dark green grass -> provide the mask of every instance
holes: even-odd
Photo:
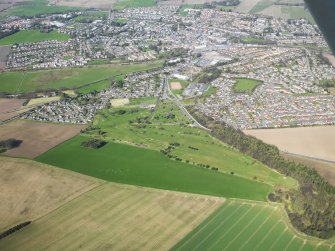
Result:
[[[122,144],[110,143],[99,149],[89,149],[80,146],[81,142],[86,141],[88,137],[78,136],[54,148],[35,159],[38,161],[67,169],[109,181],[128,184],[171,190],[227,197],[242,198],[254,200],[265,201],[268,193],[271,191],[271,187],[262,183],[252,181],[232,175],[220,173],[169,159],[157,151],[140,148]]]
[[[23,30],[14,34],[1,39],[0,40],[0,45],[9,45],[17,43],[27,43],[40,42],[46,40],[53,40],[64,41],[69,39],[70,37],[69,35],[57,32],[58,31],[52,31],[48,33],[42,32],[38,30]]]
[[[296,234],[283,215],[283,208],[268,205],[263,203],[255,204],[229,201],[210,216],[171,249],[174,250],[246,250],[272,250],[276,251],[287,250],[300,250],[305,240],[306,243],[304,247],[314,249],[322,240],[317,239]],[[319,245],[321,250],[330,250],[330,242]]]

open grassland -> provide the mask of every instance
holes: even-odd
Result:
[[[54,168],[44,164],[29,160],[4,157],[0,157],[0,199],[3,203],[0,203],[0,232],[26,221],[34,220],[48,213],[76,197],[102,183],[102,182],[92,178],[58,168]]]
[[[256,87],[261,84],[261,81],[256,80],[252,79],[248,79],[240,78],[235,80],[237,81],[236,84],[234,86],[234,91],[239,93],[243,93],[252,94]]]
[[[0,122],[11,118],[15,116],[16,116],[17,112],[25,101],[25,99],[9,99],[1,98],[0,101]]]
[[[253,250],[271,250],[275,251],[290,250],[294,251],[301,250],[335,250],[335,243],[331,240],[327,241],[311,238],[296,232],[288,222],[284,211],[280,206],[262,203],[254,204],[247,202],[232,201],[228,200],[225,204],[214,213],[191,232],[181,241],[171,249],[175,250],[244,250],[248,251]]]
[[[284,176],[270,169],[254,159],[242,154],[235,149],[222,143],[218,140],[212,137],[206,132],[200,129],[188,126],[189,121],[173,103],[161,103],[154,113],[147,109],[143,109],[133,107],[146,101],[143,99],[130,100],[130,109],[126,106],[119,109],[113,109],[101,111],[96,117],[94,123],[94,127],[99,128],[106,133],[105,140],[138,146],[158,151],[168,148],[170,143],[177,143],[180,145],[171,150],[171,155],[177,156],[185,162],[192,164],[202,164],[217,168],[221,172],[227,173],[231,175],[244,177],[250,180],[255,180],[276,186],[282,186],[295,187],[297,182],[292,179]],[[136,118],[142,117],[151,117],[151,124],[147,124],[143,128],[136,123]],[[99,130],[98,129],[86,132],[88,136],[98,135]],[[131,125],[129,121],[133,122]]]
[[[167,250],[176,243],[214,211],[224,203],[224,199],[172,192],[113,184],[106,184],[86,193],[40,219],[18,232],[0,241],[0,250],[7,250],[111,250]]]
[[[169,159],[162,154],[160,152],[122,144],[110,143],[99,149],[84,148],[80,144],[89,138],[82,136],[78,136],[61,144],[38,157],[36,160],[45,163],[60,167],[98,178],[109,181],[122,183],[171,190],[226,197],[243,198],[264,201],[271,190],[271,187],[265,184],[227,174],[220,173]]]
[[[64,41],[69,39],[70,38],[68,34],[60,33],[56,31],[52,31],[47,33],[45,32],[41,32],[38,30],[22,30],[18,32],[4,38],[0,39],[0,45],[9,45],[17,43],[29,43],[40,42],[46,40],[53,40]]]
[[[269,144],[275,145],[282,151],[314,158],[332,161],[335,161],[335,153],[334,149],[335,135],[335,126],[319,126],[315,127],[286,128],[278,129],[270,129],[250,130],[246,130],[245,133],[260,139]]]
[[[19,147],[6,151],[4,154],[9,156],[33,158],[79,133],[79,131],[85,127],[81,125],[70,125],[58,124],[44,123],[25,120],[18,120],[8,123],[0,125],[0,140],[5,140],[10,138],[14,138],[23,141]]]
[[[30,17],[43,14],[62,13],[75,10],[79,10],[81,8],[79,7],[74,7],[62,6],[50,5],[48,4],[48,0],[32,0],[30,1],[21,1],[12,7],[5,11],[2,15],[3,16],[17,16]]]
[[[156,1],[154,0],[117,0],[115,4],[113,4],[113,8],[118,9],[130,8],[147,7],[151,7],[156,5]]]
[[[122,74],[127,74],[133,72],[144,71],[161,67],[163,63],[160,61],[140,64],[118,65],[113,65],[93,66],[80,68],[45,70],[38,71],[16,72],[6,72],[0,73],[0,92],[13,93],[17,92],[22,93],[32,92],[37,90],[58,89],[65,88],[69,89],[95,83]]]
[[[87,94],[96,91],[100,92],[101,91],[108,89],[111,85],[111,80],[107,79],[107,80],[100,81],[96,83],[76,89],[77,92],[81,94]]]

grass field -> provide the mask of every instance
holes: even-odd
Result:
[[[21,72],[4,72],[0,73],[0,92],[13,93],[25,93],[39,90],[56,89],[65,88],[69,89],[81,86],[122,74],[127,74],[132,72],[143,71],[161,67],[163,62],[159,61],[156,61],[154,62],[141,64],[119,65],[112,65],[94,66],[79,68],[62,69]],[[92,91],[93,87],[89,86],[83,90],[91,89]],[[102,82],[103,83],[104,87],[106,82]],[[97,87],[101,85],[97,83]]]
[[[209,217],[190,233],[180,242],[170,250],[244,250],[248,251],[253,250],[271,250],[275,251],[292,250],[335,250],[335,246],[333,241],[324,241],[296,233],[288,222],[283,209],[279,206],[272,205],[263,203],[255,204],[228,200],[225,204]]]
[[[77,92],[81,94],[87,94],[92,92],[97,91],[99,92],[109,88],[111,85],[111,80],[107,79],[107,80],[100,81],[96,83],[83,87],[76,89]]]
[[[171,150],[171,154],[191,163],[208,165],[212,167],[216,167],[222,172],[229,173],[233,172],[235,176],[240,176],[248,179],[261,181],[274,186],[282,186],[295,187],[297,183],[292,179],[273,171],[259,162],[245,155],[213,138],[205,131],[187,126],[188,120],[180,111],[176,106],[171,103],[162,103],[153,115],[148,109],[141,109],[133,107],[147,101],[144,99],[131,99],[129,104],[130,108],[122,107],[121,110],[126,110],[126,113],[121,115],[117,113],[117,109],[105,110],[95,117],[94,126],[106,132],[105,139],[112,142],[116,142],[138,146],[159,151],[168,147],[170,143],[176,142],[181,145]],[[138,128],[134,125],[129,124],[130,120],[135,121],[137,117],[147,117],[152,117],[151,122],[144,128]],[[88,136],[98,135],[98,130],[94,130],[87,133]],[[148,99],[150,104],[154,103],[152,99]],[[174,117],[166,118],[173,113]]]
[[[38,30],[22,30],[14,34],[1,39],[0,40],[0,45],[9,45],[17,43],[27,43],[40,42],[46,40],[53,40],[64,41],[70,39],[69,35],[55,31],[52,31],[48,33],[42,32]]]
[[[70,7],[64,6],[48,5],[48,0],[34,0],[30,1],[22,2],[21,3],[14,6],[5,11],[1,16],[7,16],[5,15],[16,16],[21,16],[30,17],[42,14],[62,13],[67,12],[73,10],[79,10],[82,8],[78,7]]]
[[[48,97],[36,98],[30,99],[26,106],[33,106],[41,104],[49,103],[50,102],[59,101],[61,97],[59,96],[56,96],[52,97]]]
[[[169,81],[168,81],[170,85],[171,91],[176,95],[181,95],[186,87],[188,86],[189,82],[184,80],[174,79],[169,79]],[[173,83],[175,83],[173,82],[180,83],[181,87],[180,89],[173,89],[171,85]]]
[[[77,198],[58,209],[39,219],[20,231],[0,241],[0,250],[119,250],[167,250],[181,239],[223,203],[224,199],[172,192],[121,185],[111,184],[105,184]]]
[[[45,163],[64,168],[101,179],[114,182],[171,190],[226,197],[242,198],[265,201],[267,194],[271,191],[271,187],[265,184],[251,181],[246,179],[201,168],[169,159],[159,152],[155,151],[127,145],[113,143],[109,143],[101,149],[92,149],[81,147],[81,142],[88,139],[83,136],[78,136],[61,144],[36,158],[36,160]],[[71,156],[76,156],[75,160]]]
[[[21,223],[30,220],[34,220],[46,214],[85,192],[101,184],[102,182],[90,177],[58,168],[56,168],[30,160],[4,157],[0,157],[0,199],[4,203],[0,203],[0,232]]]
[[[9,150],[2,154],[10,156],[17,157],[33,158],[39,155],[53,147],[72,137],[80,132],[85,126],[81,125],[55,124],[32,121],[24,120],[16,120],[0,125],[0,140],[5,140],[10,138],[14,138],[23,141],[20,146]]]
[[[256,80],[252,79],[248,79],[240,78],[235,80],[237,81],[236,84],[234,86],[234,91],[236,92],[243,93],[252,94],[252,93],[257,86],[261,84],[261,81]]]
[[[153,0],[117,0],[117,1],[113,6],[113,8],[118,9],[130,8],[147,7],[151,7],[156,5],[156,2]]]

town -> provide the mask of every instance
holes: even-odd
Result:
[[[185,9],[186,15],[180,15],[178,6],[162,7],[138,8],[107,12],[95,11],[93,15],[90,11],[48,15],[29,19],[11,17],[1,24],[0,29],[4,32],[29,29],[36,27],[48,32],[52,30],[69,36],[68,40],[61,41],[53,40],[30,43],[19,43],[12,46],[7,57],[6,70],[41,69],[76,67],[112,62],[149,62],[153,60],[164,60],[164,67],[157,71],[131,74],[126,77],[122,86],[111,85],[106,90],[73,97],[65,97],[61,100],[41,105],[21,115],[22,118],[55,122],[89,124],[98,110],[107,106],[112,98],[156,96],[163,76],[187,82],[190,86],[177,96],[182,104],[184,98],[193,99],[195,108],[207,116],[240,129],[301,126],[314,125],[327,125],[335,123],[335,99],[333,92],[335,70],[323,49],[328,47],[317,27],[305,20],[288,20],[257,15],[236,13],[211,9]],[[257,80],[260,84],[252,88],[251,92],[237,91],[235,86],[239,79]],[[210,88],[216,91],[202,99],[197,99]]]

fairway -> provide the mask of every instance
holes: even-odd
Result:
[[[176,243],[214,211],[224,203],[224,199],[157,190],[108,183],[88,192],[68,203],[62,207],[39,219],[23,229],[0,241],[0,250],[167,250]]]
[[[41,32],[38,30],[22,30],[12,35],[0,39],[0,45],[9,45],[17,43],[29,43],[40,42],[46,40],[53,40],[64,41],[69,39],[70,37],[68,34],[60,33],[56,31],[46,32]]]
[[[234,86],[234,91],[238,93],[243,93],[252,94],[256,87],[261,84],[261,81],[256,80],[252,79],[239,78],[235,80],[237,81],[236,84]]]
[[[101,181],[90,177],[58,168],[56,168],[30,160],[4,157],[0,157],[0,201],[3,201],[0,204],[0,232],[23,222],[36,219],[46,214],[85,192],[97,186],[102,183]]]
[[[64,88],[69,89],[91,84],[120,75],[129,73],[149,70],[161,67],[163,62],[159,61],[155,61],[153,62],[140,64],[118,65],[88,66],[90,67],[65,69],[45,70],[21,72],[4,72],[0,73],[0,92],[11,93],[26,93],[35,91],[51,89],[60,89]],[[94,90],[90,88],[92,92]]]
[[[168,159],[160,152],[122,144],[110,143],[99,149],[94,149],[81,147],[81,143],[87,140],[87,137],[82,136],[78,136],[61,144],[36,158],[36,160],[45,163],[64,168],[84,174],[109,181],[170,190],[226,197],[241,198],[266,201],[268,193],[272,190],[270,186],[262,183],[235,176],[197,167],[192,165]]]
[[[307,236],[296,232],[289,224],[284,211],[280,206],[267,204],[263,203],[253,204],[249,202],[241,202],[232,200],[228,200],[225,204],[209,217],[190,233],[180,242],[171,249],[174,250],[242,250],[248,251],[253,250],[268,250],[279,251],[286,250],[290,251],[305,250],[335,250],[334,240],[325,241]]]

